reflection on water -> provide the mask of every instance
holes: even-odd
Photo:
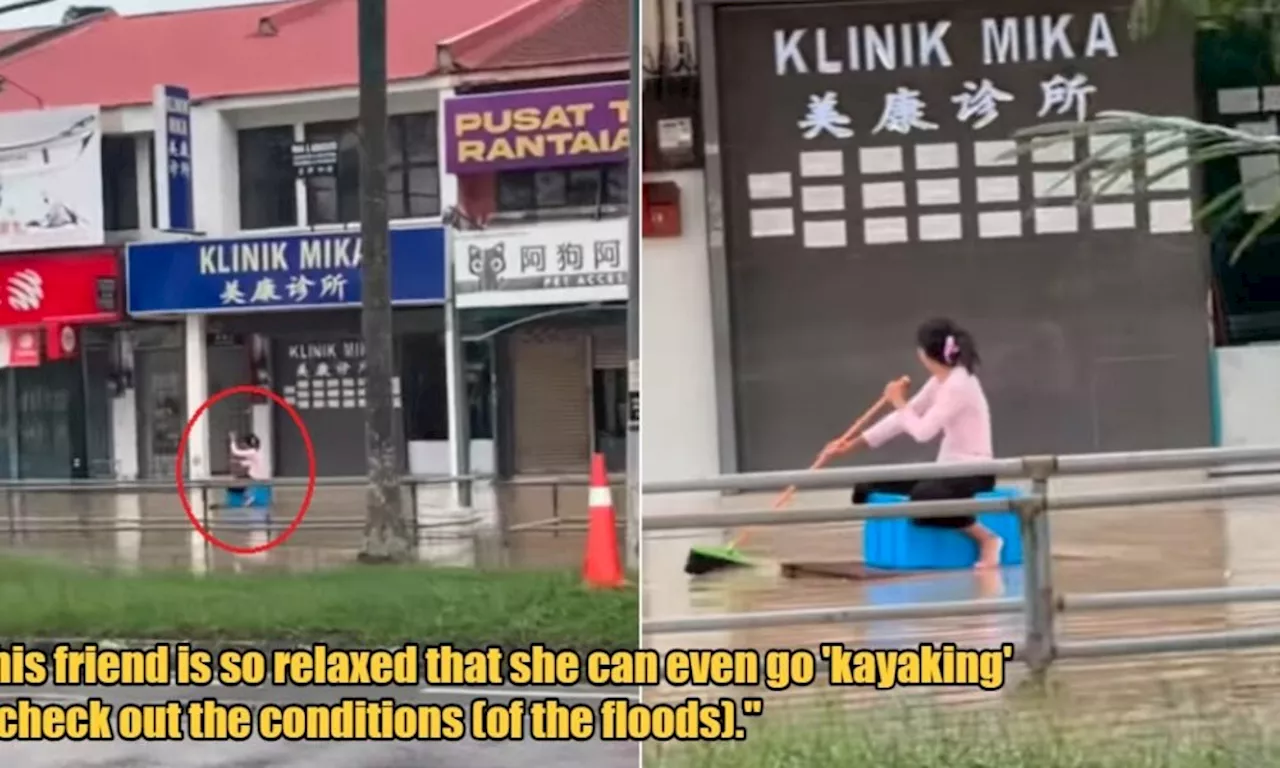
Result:
[[[219,550],[199,540],[173,492],[125,494],[102,492],[0,494],[0,551],[78,563],[151,569],[242,570],[253,568],[300,570],[336,567],[353,563],[361,546],[365,500],[363,488],[323,488],[317,491],[303,523],[285,543],[263,555],[241,556]],[[585,536],[580,526],[500,534],[491,527],[477,534],[434,518],[425,520],[420,533],[420,556],[436,563],[472,564],[484,567],[571,568],[580,566]],[[214,534],[231,545],[257,547],[267,539],[267,530],[246,525],[244,515],[211,512],[208,521]],[[278,535],[291,521],[284,514],[299,508],[303,489],[284,488],[276,490],[277,508],[272,535]],[[511,520],[552,518],[540,494],[531,503],[511,505]],[[560,505],[572,510],[580,494],[585,511],[585,489],[567,489],[560,494]],[[406,501],[405,512],[412,515],[413,507]],[[130,530],[111,530],[115,526],[134,527]]]
[[[1280,519],[1269,512],[1274,501],[1248,501],[1057,513],[1052,516],[1055,586],[1060,593],[1261,585],[1276,582],[1280,574]],[[690,579],[680,571],[690,546],[717,539],[718,531],[689,536],[659,531],[645,537],[645,618],[861,605],[891,605],[1022,595],[1023,569],[1010,567],[993,573],[952,572],[897,579],[858,582],[820,578],[784,579],[777,562],[861,559],[861,524],[846,525],[773,527],[756,532],[751,553],[761,559],[763,566]],[[1280,648],[1241,651],[1057,662],[1050,674],[1051,690],[1079,716],[1140,719],[1143,712],[1166,719],[1171,711],[1207,716],[1240,702],[1269,707],[1280,701]],[[1023,640],[1023,616],[1013,615],[903,620],[645,636],[653,648],[690,647],[766,648],[808,646],[834,641],[867,647],[913,646],[926,641],[985,647]],[[1262,604],[1074,613],[1057,616],[1057,638],[1074,640],[1131,637],[1276,626],[1280,621],[1280,604]],[[978,706],[1007,701],[1027,675],[1020,665],[1009,671],[1010,684],[1002,691],[907,689],[884,692],[841,689],[838,696],[852,706],[884,702],[886,698]],[[798,701],[832,698],[832,689],[813,686],[777,694],[743,690],[741,695],[767,695],[773,700]],[[685,697],[689,690],[656,690],[651,699]],[[645,515],[657,513],[661,499],[646,498]]]

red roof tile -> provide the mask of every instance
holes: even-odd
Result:
[[[599,61],[625,62],[629,58],[628,0],[531,0],[513,11],[441,44],[441,68],[453,71],[480,71]]]
[[[39,95],[48,106],[87,104],[116,106],[150,103],[153,87],[160,82],[187,86],[195,99],[288,92],[352,86],[357,82],[356,0],[293,0],[289,1],[132,16],[107,15],[44,44],[0,61],[0,75]],[[388,75],[393,80],[426,76],[436,70],[435,43],[473,28],[516,7],[522,0],[388,0]],[[32,109],[30,97],[12,91],[0,92],[0,111]]]
[[[32,35],[45,30],[48,27],[33,27],[35,28],[10,29],[0,30],[0,50],[10,45],[18,42]]]

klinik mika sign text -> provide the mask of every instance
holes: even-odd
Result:
[[[807,28],[773,31],[775,73],[779,76],[794,74],[821,74],[836,75],[848,72],[874,71],[953,66],[947,38],[952,31],[952,21],[940,21],[850,25],[841,29]],[[1106,13],[1096,12],[1086,16],[1067,13],[983,18],[980,23],[982,63],[986,65],[1057,61],[1081,58],[1114,58],[1118,56],[1115,34]],[[1077,45],[1071,41],[1081,39],[1074,32],[1078,25],[1085,25],[1084,43]]]

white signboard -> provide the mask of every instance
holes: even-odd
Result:
[[[454,287],[459,308],[542,305],[622,300],[627,299],[627,218],[610,220],[504,228],[458,233],[453,236]]]
[[[100,110],[96,107],[70,107],[0,115],[0,252],[101,245],[104,238]]]

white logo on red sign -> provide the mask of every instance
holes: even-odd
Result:
[[[36,346],[36,340],[33,333],[23,331],[18,336],[18,346],[20,350],[26,351],[32,349]]]
[[[10,276],[7,282],[8,305],[14,310],[20,312],[37,310],[41,305],[44,297],[43,288],[43,281],[39,273],[31,269],[23,269]]]

